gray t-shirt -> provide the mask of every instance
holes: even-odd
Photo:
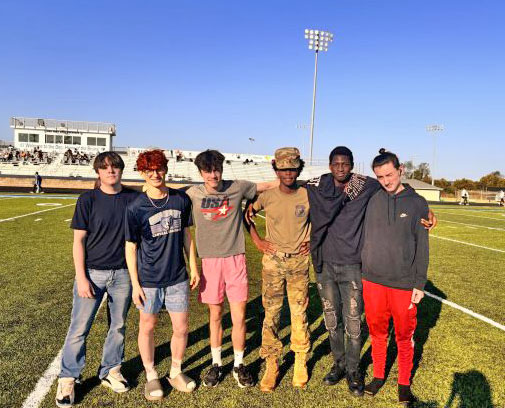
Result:
[[[221,190],[217,193],[208,193],[204,185],[196,185],[189,188],[186,192],[191,199],[193,206],[193,220],[196,227],[196,242],[199,258],[220,258],[245,253],[245,244],[242,223],[242,210],[241,203],[244,198],[251,199],[256,195],[256,184],[248,181],[240,180],[223,180]]]

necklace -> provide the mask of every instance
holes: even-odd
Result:
[[[161,206],[157,206],[149,196],[146,192],[146,194],[151,204],[156,208],[160,209],[164,207],[168,202],[169,198],[169,195],[167,191],[166,201],[165,199],[165,201]]]

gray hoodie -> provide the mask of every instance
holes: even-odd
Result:
[[[363,279],[389,287],[410,290],[414,288],[422,290],[426,282],[429,259],[429,249],[428,232],[420,222],[421,218],[427,219],[428,213],[428,206],[426,200],[415,192],[410,186],[404,185],[405,189],[393,196],[382,189],[371,198],[367,208],[364,227],[364,246],[361,254],[362,262]]]

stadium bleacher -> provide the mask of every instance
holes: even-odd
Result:
[[[0,175],[18,175],[31,176],[37,171],[42,177],[46,176],[66,178],[70,177],[89,178],[96,178],[92,165],[94,155],[90,154],[85,155],[78,152],[43,153],[49,160],[0,161]],[[225,154],[226,159],[223,170],[223,177],[227,179],[243,179],[258,182],[271,180],[275,177],[269,157],[247,154]],[[164,150],[169,159],[167,177],[167,181],[200,182],[201,177],[193,161],[199,152],[188,151]],[[145,149],[130,149],[127,154],[120,154],[125,163],[125,169],[123,175],[123,180],[141,180],[142,178],[136,170],[135,165],[138,154]],[[316,177],[328,171],[326,166],[314,166],[306,165],[300,178],[305,179]]]

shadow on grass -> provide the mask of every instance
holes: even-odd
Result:
[[[247,354],[255,353],[257,357],[248,366],[253,377],[257,383],[262,361],[258,354],[261,345],[262,325],[264,317],[261,295],[258,295],[247,303],[246,312],[246,329],[248,336],[246,347]],[[211,366],[212,360],[210,355],[209,332],[207,318],[205,323],[190,332],[188,336],[188,348],[203,340],[204,345],[192,354],[187,353],[183,365],[187,367],[204,358],[209,357],[185,373],[199,383],[204,371]],[[309,306],[307,312],[309,326],[321,315],[322,311],[315,283],[310,283],[309,288]],[[133,386],[138,383],[138,379],[144,368],[139,354],[133,358],[123,363],[123,371],[125,376],[132,381]],[[155,348],[155,366],[170,356],[170,342],[168,341]],[[284,377],[294,363],[294,353],[287,353],[284,358],[279,368],[279,382]],[[290,325],[290,317],[287,296],[285,296],[281,314],[279,331]],[[223,348],[222,357],[225,358],[233,354],[233,348],[231,344],[231,335],[225,335],[223,339]],[[232,327],[231,314],[228,312],[223,315],[222,322],[223,330],[226,331]],[[311,342],[315,342],[325,331],[323,323],[322,328],[315,331],[311,336]],[[290,333],[280,339],[284,347],[290,343]],[[233,361],[223,366],[225,374],[231,372],[233,367]],[[313,362],[312,367],[318,359],[312,358]],[[321,352],[320,356],[325,355]]]
[[[425,344],[428,340],[431,329],[435,327],[440,316],[442,303],[426,295],[419,305],[417,311],[417,326],[414,335],[414,339],[415,345],[414,350],[413,367],[411,375],[411,380],[413,379],[422,359]],[[386,370],[385,375],[387,379],[397,355],[397,346],[395,338],[393,324],[391,319],[389,330],[390,338],[387,351]],[[372,363],[371,350],[371,345],[363,355],[360,362],[360,368],[361,372],[366,372],[368,368]],[[431,281],[428,281],[425,287],[425,290],[444,299],[446,298],[445,293],[435,287]],[[368,328],[366,328],[366,333],[363,333],[364,341],[368,335]],[[415,406],[424,406],[419,403]]]
[[[471,370],[463,373],[455,373],[454,376],[451,393],[447,402],[444,408],[452,408],[457,406],[454,403],[459,396],[459,403],[458,408],[469,408],[473,407],[486,408],[494,408],[492,401],[491,388],[485,376],[480,372],[475,370]]]

